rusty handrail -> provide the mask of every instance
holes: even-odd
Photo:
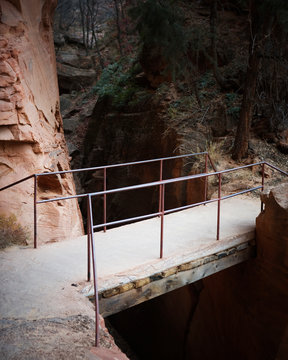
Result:
[[[118,188],[111,189],[104,191],[92,192],[84,194],[74,195],[66,197],[60,197],[38,201],[36,203],[43,203],[62,200],[75,198],[84,197],[88,195],[95,196],[114,193],[140,189],[143,188],[151,187],[163,184],[168,184],[173,183],[190,180],[199,178],[212,176],[235,171],[246,168],[263,164],[264,162],[259,162],[234,168],[218,171],[211,173],[205,173],[190,175],[158,181],[151,182]],[[288,176],[288,173],[282,171],[282,172]]]
[[[165,184],[178,181],[184,181],[189,179],[193,179],[201,177],[205,177],[205,200],[207,200],[207,177],[211,175],[218,175],[219,180],[220,174],[245,168],[258,165],[262,165],[262,188],[264,188],[264,168],[265,164],[283,174],[288,176],[288,173],[269,163],[264,161],[235,168],[220,171],[216,171],[216,168],[208,152],[200,152],[198,153],[169,157],[126,163],[118,164],[96,167],[63,171],[34,174],[26,177],[4,187],[0,188],[0,192],[29,179],[34,178],[34,248],[37,248],[37,214],[36,205],[42,203],[79,198],[83,198],[87,196],[87,193],[42,200],[37,202],[37,180],[38,176],[47,176],[55,174],[72,173],[74,172],[87,171],[98,169],[104,169],[104,191],[96,193],[90,193],[93,195],[104,195],[104,225],[106,222],[106,195],[109,193],[123,191],[119,189],[106,190],[106,169],[108,168],[139,164],[155,162],[156,161],[160,161],[160,180],[153,183],[146,183],[147,186],[153,186],[157,184]],[[192,175],[183,177],[179,177],[175,179],[167,179],[162,182],[163,162],[165,160],[188,157],[199,155],[205,155],[205,171],[207,171],[207,161],[208,159],[214,171],[215,172],[209,175],[208,173]],[[159,194],[159,214],[161,211],[160,207],[162,191],[160,189]],[[133,189],[129,187],[124,188],[127,190]],[[144,183],[139,185],[145,187]],[[106,226],[104,226],[104,231],[106,230]]]
[[[17,181],[9,184],[10,185],[3,186],[5,187],[0,188],[0,192],[1,191],[5,190],[16,185],[32,178],[35,177],[35,174],[32,174]]]
[[[220,207],[221,201],[229,198],[260,189],[264,190],[264,176],[265,164],[284,175],[288,176],[288,173],[273,165],[267,162],[263,161],[226,170],[217,171],[208,152],[202,152],[200,153],[182,155],[171,157],[148,160],[88,168],[37,174],[31,175],[19,180],[0,189],[2,191],[29,179],[34,178],[34,247],[37,248],[37,218],[36,205],[38,204],[62,200],[87,197],[87,214],[88,218],[87,225],[87,240],[88,256],[87,261],[88,265],[87,272],[87,276],[89,281],[91,276],[90,272],[91,254],[92,252],[92,262],[94,286],[95,306],[95,324],[96,328],[95,335],[95,344],[99,347],[99,316],[98,287],[96,267],[96,260],[94,236],[94,229],[101,227],[106,231],[106,227],[110,225],[114,225],[133,221],[146,219],[150,217],[161,216],[160,247],[160,258],[163,258],[163,243],[164,215],[174,212],[217,201],[218,202],[217,219],[217,234],[216,239],[219,240],[220,236]],[[37,201],[37,177],[44,176],[95,170],[103,169],[104,173],[104,190],[92,193],[74,195]],[[106,217],[106,195],[113,193],[150,187],[159,186],[159,210],[158,212],[127,219],[111,222],[107,222]],[[109,168],[155,162],[160,161],[160,180],[148,183],[107,190],[106,185],[106,170]],[[205,200],[200,202],[166,210],[164,206],[165,194],[165,185],[204,177],[205,179]],[[221,197],[221,186],[222,174],[261,165],[262,167],[262,185]],[[205,155],[205,171],[204,173],[163,180],[163,161],[170,159],[182,158],[197,155]],[[103,224],[97,225],[93,225],[92,196],[104,195],[104,220]],[[208,176],[218,176],[218,198],[207,200],[207,194]],[[208,159],[214,171],[213,173],[208,173]],[[261,211],[264,205],[261,202]]]
[[[86,168],[65,170],[61,171],[52,172],[36,173],[28,176],[10,184],[0,188],[0,192],[16,185],[29,179],[34,178],[34,244],[34,248],[37,249],[37,204],[56,201],[61,200],[65,200],[77,198],[82,198],[87,196],[87,194],[79,194],[52,199],[48,199],[40,201],[37,201],[37,181],[38,177],[43,176],[59,175],[68,173],[72,173],[85,172],[95,170],[103,170],[103,188],[106,192],[107,186],[107,169],[134,165],[151,163],[156,162],[160,162],[160,181],[162,180],[163,172],[163,162],[167,160],[171,160],[194,156],[203,155],[208,156],[212,167],[215,168],[211,159],[207,151],[204,152],[192,153],[183,155],[179,155],[139,161],[108,165]],[[106,194],[105,192],[103,204],[104,223],[106,223],[106,215],[107,201]],[[161,202],[161,192],[159,192],[159,205]],[[104,232],[106,232],[106,226],[104,226]],[[206,168],[207,171],[207,165]]]
[[[105,226],[122,224],[128,222],[146,219],[150,217],[161,216],[160,231],[160,258],[163,258],[163,241],[164,219],[164,215],[174,212],[194,207],[200,205],[218,201],[217,214],[217,232],[216,239],[220,240],[220,210],[221,200],[223,200],[243,194],[260,189],[264,190],[264,168],[265,164],[285,175],[288,176],[288,173],[266,162],[262,161],[257,163],[246,165],[239,167],[220,171],[216,171],[213,173],[208,173],[193,175],[173,179],[161,180],[162,170],[160,170],[160,181],[120,188],[93,193],[88,194],[89,202],[88,201],[89,209],[89,227],[90,235],[86,236],[90,238],[91,244],[94,242],[94,229],[95,229]],[[91,198],[94,196],[105,194],[138,189],[149,187],[158,185],[160,188],[159,205],[159,210],[158,212],[126,219],[95,225],[93,224],[92,211],[92,203]],[[185,181],[205,177],[205,201],[187,205],[176,208],[165,210],[164,206],[165,192],[165,185],[169,183],[173,183],[181,181]],[[222,174],[260,165],[262,166],[262,184],[258,186],[225,196],[221,196],[221,188]],[[95,252],[93,252],[93,271],[95,311],[95,343],[97,347],[99,344],[99,305],[97,285],[96,262]],[[207,192],[206,186],[208,177],[214,175],[218,176],[218,198],[207,200],[206,196]],[[205,163],[205,170],[207,170],[207,156],[206,154]],[[261,210],[263,210],[263,205],[261,201]],[[216,170],[216,168],[212,165],[213,169]],[[94,248],[92,244],[92,249]]]
[[[100,170],[119,167],[136,165],[140,164],[144,164],[161,161],[172,160],[174,159],[201,155],[208,154],[208,152],[204,151],[206,152],[201,152],[182,155],[178,155],[176,156],[159,158],[146,160],[131,162],[116,164],[99,166],[86,168],[74,169],[51,172],[38,173],[32,174],[15,182],[11,183],[8,185],[4,187],[0,188],[0,192],[10,187],[14,186],[35,176],[42,176],[59,175],[69,173],[88,172],[86,171]]]
[[[123,224],[129,222],[146,219],[157,216],[161,216],[160,258],[163,258],[163,227],[164,215],[170,213],[217,201],[218,202],[217,219],[217,234],[216,239],[219,240],[220,236],[220,211],[221,201],[229,198],[260,189],[264,190],[264,167],[265,165],[269,166],[283,174],[288,176],[288,173],[264,161],[261,161],[256,163],[245,165],[239,167],[217,171],[210,173],[205,173],[185,176],[176,178],[129,186],[86,194],[91,197],[104,195],[127,191],[159,186],[160,190],[159,203],[159,210],[160,211],[144,215],[110,222],[104,221],[104,223],[96,225],[93,224],[90,230],[92,231],[95,229],[115,225]],[[218,196],[216,199],[204,200],[204,201],[175,208],[167,210],[164,207],[165,185],[173,183],[195,179],[204,178],[206,179],[210,176],[218,176]],[[258,186],[225,196],[221,197],[221,190],[222,174],[228,173],[243,169],[254,167],[261,165],[262,167],[262,184]],[[50,200],[43,200],[42,202],[56,201],[66,199],[61,197]],[[261,202],[261,210],[263,210],[263,205]],[[86,196],[83,193],[82,196]]]
[[[69,173],[73,173],[90,171],[95,170],[103,170],[104,168],[108,169],[111,168],[115,168],[119,167],[136,165],[149,163],[169,160],[177,159],[194,156],[203,155],[207,153],[206,151],[204,152],[193,153],[182,155],[177,155],[175,156],[158,158],[145,160],[131,162],[116,164],[106,165],[94,167],[78,169],[73,169],[65,171],[57,171],[55,172],[36,174],[40,176],[45,175],[53,175]]]

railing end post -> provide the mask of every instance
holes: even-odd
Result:
[[[38,175],[34,174],[34,249],[37,249],[37,208],[36,210],[37,204],[37,176]]]
[[[219,240],[220,238],[220,221],[221,197],[221,189],[222,175],[223,174],[219,173],[218,194],[218,200],[217,217],[217,234],[216,239]]]
[[[208,185],[208,178],[209,177],[205,176],[204,181],[204,201],[207,201]],[[204,169],[205,174],[207,174],[208,168],[208,154],[206,151],[205,158],[205,171]]]
[[[104,193],[103,197],[103,216],[104,224],[105,224],[106,224],[107,220],[107,195],[108,194]],[[104,167],[103,172],[103,188],[104,192],[107,190],[107,169],[108,168]],[[104,225],[104,233],[106,233],[107,227]]]

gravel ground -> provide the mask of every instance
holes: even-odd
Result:
[[[94,322],[87,316],[76,315],[65,318],[56,318],[32,320],[22,319],[0,319],[0,327],[1,325],[0,334],[1,339],[0,348],[0,358],[9,360],[24,359],[22,360],[61,359],[84,359],[88,358],[89,349],[93,346],[94,332]]]

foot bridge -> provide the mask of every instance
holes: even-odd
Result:
[[[247,198],[244,194],[264,190],[265,168],[268,167],[288,177],[288,173],[264,161],[229,169],[217,171],[207,151],[193,154],[81,169],[34,174],[4,187],[0,191],[30,179],[34,180],[34,248],[37,248],[37,208],[51,202],[79,198],[85,201],[87,213],[87,236],[72,240],[75,260],[71,258],[71,267],[83,269],[83,262],[87,268],[87,281],[93,280],[93,286],[86,282],[84,290],[87,296],[94,297],[96,326],[95,337],[96,346],[99,346],[99,314],[105,317],[178,288],[194,282],[217,272],[247,260],[255,255],[255,218],[263,209],[263,205],[256,196]],[[67,173],[92,172],[102,172],[103,186],[101,191],[38,200],[37,181],[39,177],[52,175],[63,176]],[[107,221],[107,199],[108,195],[132,191],[136,192],[148,188],[154,189],[157,196],[157,210],[146,214],[113,221]],[[111,189],[107,187],[107,171],[112,168],[131,167],[135,165],[158,167],[158,180],[150,182]],[[167,187],[172,184],[185,183],[197,179],[202,181],[203,201],[175,207],[167,207]],[[253,186],[241,191],[227,194],[222,192],[222,182],[229,174],[259,167],[259,178]],[[163,178],[166,162],[173,160],[190,161],[195,157],[202,157],[203,172],[174,178]],[[101,198],[103,219],[101,223],[94,224],[94,198]],[[217,186],[217,190],[212,197],[208,198],[210,179],[214,179],[213,186]],[[82,281],[86,276],[83,272]],[[59,248],[65,251],[64,246]]]

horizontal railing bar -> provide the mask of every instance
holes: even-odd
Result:
[[[275,170],[276,170],[285,175],[288,176],[288,172],[286,172],[275,166],[267,162],[265,162],[266,165],[274,169]]]
[[[172,157],[159,158],[150,160],[146,160],[134,162],[118,164],[102,166],[88,168],[76,169],[64,171],[53,172],[41,173],[33,174],[10,184],[1,188],[0,187],[0,191],[7,189],[20,183],[36,176],[44,176],[69,173],[74,173],[88,171],[96,170],[125,166],[140,164],[155,162],[157,161],[188,157],[191,156],[195,156],[199,155],[208,154],[210,160],[209,152],[200,152],[198,153],[193,153],[184,155],[180,155]],[[220,171],[215,171],[216,169],[212,162],[210,161],[210,165],[211,164],[214,171],[214,175],[221,174],[219,173],[224,173],[254,166],[264,164],[274,169],[287,176],[288,176],[288,172],[286,172],[275,166],[267,162],[263,161],[257,163],[246,165],[239,167]],[[72,197],[66,197],[58,198],[54,200],[45,200],[41,202],[37,202],[40,204],[45,202],[76,198],[80,197],[87,196],[87,194],[79,194],[81,195],[76,195]],[[181,178],[176,178],[180,181],[184,181],[185,177]],[[204,175],[205,176],[211,176],[209,175]],[[175,180],[173,179],[167,179],[170,180]],[[93,193],[93,195],[97,193]]]
[[[90,195],[92,198],[92,196],[96,196],[115,193],[120,192],[139,189],[144,188],[156,186],[158,186],[161,184],[174,182],[179,181],[183,181],[196,178],[197,177],[201,177],[202,174],[195,174],[197,175],[192,175],[184,177],[182,177],[174,179],[161,180],[153,182],[135,185],[125,187],[121,188],[118,188],[102,191],[91,193],[75,195],[70,196],[66,197],[60,197],[51,199],[47,199],[39,201],[37,201],[37,205],[38,204],[69,199],[78,198],[84,197]],[[217,173],[206,173],[205,176],[215,175]]]
[[[196,203],[187,205],[180,207],[167,210],[164,211],[164,215],[168,214],[182,210],[187,209],[198,206],[210,203],[215,202],[219,200],[223,200],[236,196],[250,192],[257,190],[262,188],[262,186],[258,186],[256,187],[244,190],[243,191],[228,195],[224,196],[219,199],[219,198],[212,199],[201,202]],[[141,220],[161,215],[161,212],[156,212],[158,213],[153,213],[145,215],[135,217],[121,220],[114,221],[96,225],[93,226],[93,229],[104,227],[104,226],[115,225],[128,222],[137,220]]]
[[[169,184],[184,181],[191,180],[204,177],[213,176],[217,175],[231,172],[259,165],[266,164],[278,171],[278,168],[268,163],[262,161],[256,163],[245,165],[231,169],[227,169],[210,173],[204,173],[169,179],[147,183],[129,186],[121,188],[118,188],[102,191],[91,193],[88,195],[94,196],[98,196],[106,194],[110,194],[119,192],[135,190],[149,187],[158,186],[161,184]],[[65,197],[60,197],[51,199],[41,200],[36,203],[44,203],[69,199],[78,198],[84,197],[89,194],[78,194],[80,195],[76,195]],[[288,176],[288,173],[285,172],[279,169],[280,172]]]
[[[58,174],[73,173],[89,171],[96,170],[100,170],[106,168],[106,169],[110,168],[114,168],[118,167],[135,165],[148,163],[155,162],[163,160],[167,160],[181,158],[195,156],[206,154],[208,152],[201,152],[197,153],[193,153],[184,155],[180,155],[169,157],[160,158],[148,160],[139,161],[124,163],[108,165],[86,168],[79,169],[75,169],[63,171],[51,172],[35,174],[38,176],[56,175]]]
[[[183,210],[198,206],[214,202],[219,200],[217,197],[216,199],[212,199],[201,202],[196,203],[183,206],[171,209],[165,210],[164,215],[168,214]]]
[[[73,195],[65,197],[52,198],[52,199],[39,200],[35,203],[37,204],[40,204],[45,203],[57,201],[66,200],[70,199],[79,198],[85,197],[89,195],[89,193],[85,194],[83,194]]]
[[[161,214],[160,212],[156,212],[158,213],[153,213],[146,215],[139,216],[131,218],[109,222],[101,224],[95,225],[94,224],[93,229],[100,228],[105,226],[121,224],[122,223],[126,223],[131,221],[147,219],[148,218],[155,217]]]
[[[228,195],[224,196],[219,199],[220,198],[216,198],[200,202],[192,204],[187,205],[180,207],[172,209],[165,210],[164,214],[168,214],[182,210],[187,209],[198,206],[203,205],[221,200],[223,200],[236,196],[250,192],[260,189],[263,186],[258,186],[256,187],[244,190],[243,191]]]
[[[211,173],[204,173],[185,176],[172,179],[161,180],[153,182],[141,184],[118,188],[102,191],[91,193],[89,193],[90,196],[98,196],[106,194],[111,194],[113,193],[127,191],[156,186],[158,186],[161,184],[166,184],[190,180],[198,178],[206,177],[234,171],[245,168],[260,165],[264,162],[259,162],[252,164],[246,165],[236,168],[228,169]],[[68,199],[78,198],[87,196],[88,194],[81,194],[65,197],[61,197],[50,199],[43,200],[36,203],[43,203]]]
[[[23,178],[0,189],[0,191],[1,191],[18,184],[35,176],[45,176],[61,174],[72,173],[82,172],[96,170],[100,170],[106,168],[113,168],[117,167],[134,165],[138,164],[142,164],[160,161],[163,160],[167,160],[181,158],[201,155],[208,154],[205,150],[205,152],[193,153],[183,155],[179,155],[170,157],[166,157],[154,159],[140,161],[124,163],[100,166],[87,168],[75,169],[52,172],[40,173],[33,174],[24,178]]]
[[[33,175],[28,176],[19,180],[8,185],[1,188],[0,187],[0,191],[7,189],[20,183],[32,178],[36,176],[36,175],[33,174]]]
[[[158,186],[161,184],[167,184],[179,182],[184,181],[191,180],[204,177],[213,176],[220,174],[231,172],[246,168],[263,164],[263,162],[259,162],[257,163],[246,165],[244,165],[240,167],[218,171],[211,173],[204,173],[185,176],[171,179],[169,179],[141,184],[129,186],[121,188],[117,188],[104,191],[94,192],[96,193],[90,193],[91,196],[96,196],[113,193],[126,191],[135,190],[148,187]]]
[[[262,185],[260,186],[259,186],[252,188],[244,190],[240,192],[228,195],[226,195],[222,197],[221,196],[221,200],[223,200],[237,196],[243,194],[250,192],[255,191],[259,189],[262,189]]]

